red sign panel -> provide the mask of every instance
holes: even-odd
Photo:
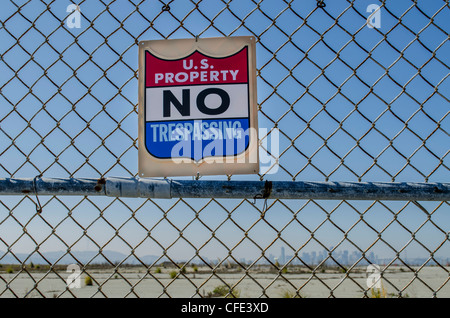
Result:
[[[229,57],[215,58],[207,56],[197,51],[182,59],[176,60],[167,60],[158,58],[148,51],[146,53],[146,87],[168,86],[187,85],[197,85],[235,83],[248,83],[248,77],[247,65],[248,57],[248,48],[246,47],[239,52]]]

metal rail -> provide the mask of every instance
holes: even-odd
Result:
[[[109,177],[100,179],[64,178],[0,178],[0,195],[24,195],[28,194],[51,195],[68,195],[121,197],[160,198],[207,198],[211,197],[222,198],[255,198],[288,199],[359,200],[387,200],[446,201],[450,200],[450,183],[412,183],[408,182],[400,183],[366,182],[316,182],[284,181],[228,181],[206,180],[182,180],[139,178],[125,178]]]

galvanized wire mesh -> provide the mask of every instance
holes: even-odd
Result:
[[[389,181],[444,182],[449,181],[448,157],[448,52],[449,1],[253,1],[140,1],[134,0],[80,1],[77,8],[64,1],[10,1],[2,3],[0,22],[0,177],[95,177],[114,176],[137,177],[137,45],[141,40],[244,35],[255,35],[257,42],[259,126],[268,129],[261,137],[261,150],[273,157],[259,175],[207,177],[240,180]],[[0,208],[0,297],[189,297],[230,296],[239,297],[337,297],[341,296],[362,297],[382,296],[445,297],[450,296],[449,202],[383,201],[268,200],[265,204],[253,198],[224,200],[214,198],[165,200],[57,196],[47,197],[30,194],[19,197],[2,197]],[[92,277],[93,287],[69,288],[67,264],[79,265],[81,277]],[[376,290],[367,286],[367,264],[379,264],[384,288]],[[367,27],[368,7],[374,2],[379,6],[379,27]],[[279,148],[267,146],[275,131],[279,132]]]

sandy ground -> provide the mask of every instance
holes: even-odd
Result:
[[[165,269],[160,273],[155,273],[153,268],[150,276],[144,269],[132,268],[134,269],[120,269],[117,274],[112,270],[92,269],[88,274],[95,280],[92,286],[85,286],[85,273],[81,274],[80,288],[67,288],[67,279],[71,273],[64,272],[52,273],[47,274],[43,272],[0,273],[0,297],[110,297],[114,298],[135,297],[195,297],[206,296],[218,286],[226,284],[234,287],[240,297],[285,297],[294,295],[295,289],[299,290],[301,296],[309,298],[336,297],[359,298],[364,296],[364,292],[367,288],[367,274],[362,270],[358,273],[345,274],[337,273],[318,273],[314,276],[309,273],[287,273],[280,276],[274,273],[251,273],[240,272],[218,273],[214,274],[188,271],[185,275],[172,279],[168,273],[174,269]],[[444,269],[439,267],[425,267],[419,270],[417,277],[413,272],[399,268],[393,271],[386,271],[383,276],[382,283],[386,297],[398,297],[400,290],[403,297],[439,297],[446,298],[450,297],[450,266]],[[369,290],[367,297],[373,296]]]

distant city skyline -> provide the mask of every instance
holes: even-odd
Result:
[[[382,265],[386,265],[390,263],[398,264],[403,262],[409,265],[421,265],[426,262],[429,265],[436,265],[436,262],[442,265],[450,265],[450,257],[436,257],[432,258],[424,257],[412,257],[408,258],[407,255],[396,257],[380,257],[372,251],[368,252],[363,258],[363,252],[355,250],[351,251],[347,250],[332,251],[331,254],[325,249],[319,251],[303,252],[295,258],[294,255],[285,255],[285,248],[282,246],[280,250],[279,258],[270,253],[267,258],[273,263],[277,262],[281,265],[317,265],[321,263],[325,260],[324,264],[334,266],[343,265],[347,266],[355,264],[362,265],[375,264]],[[330,252],[333,248],[329,248]]]
[[[373,252],[369,252],[365,257],[362,257],[362,252],[355,250],[351,251],[345,250],[329,252],[325,249],[318,251],[303,252],[296,257],[293,255],[285,254],[285,249],[282,245],[279,256],[269,253],[257,259],[229,257],[226,258],[201,256],[190,259],[181,259],[171,256],[170,259],[162,255],[146,254],[148,255],[133,255],[122,252],[110,250],[102,250],[102,252],[90,250],[72,250],[70,254],[66,251],[57,251],[37,253],[12,253],[0,250],[0,264],[15,264],[21,262],[39,264],[46,264],[49,262],[62,265],[80,262],[92,264],[117,263],[136,265],[142,264],[151,265],[171,261],[178,263],[213,264],[221,263],[223,266],[236,261],[242,265],[256,264],[261,265],[279,264],[279,266],[290,265],[316,266],[323,263],[326,266],[365,266],[369,264],[386,265],[390,264],[415,266],[420,265],[437,265],[450,266],[450,257],[434,257],[433,259],[426,257],[409,257],[405,256],[395,257],[380,257]]]

